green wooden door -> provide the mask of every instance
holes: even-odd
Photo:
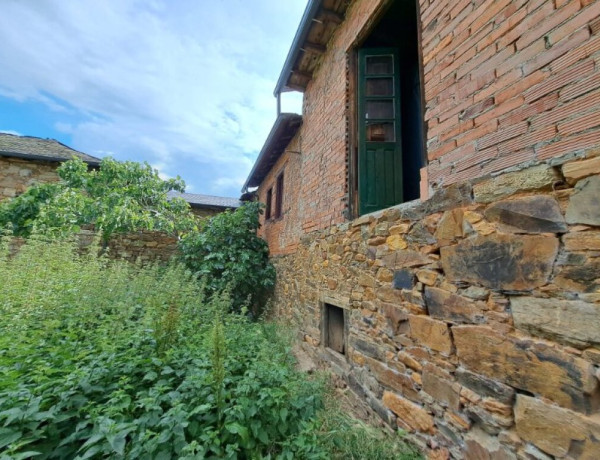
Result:
[[[358,99],[358,180],[359,212],[362,215],[403,202],[402,179],[402,157],[401,138],[399,66],[397,48],[367,48],[359,50]]]

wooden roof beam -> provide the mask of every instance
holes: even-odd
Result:
[[[290,82],[286,84],[285,88],[289,90],[293,90],[301,92],[303,92],[306,90],[306,86],[304,86],[298,85]]]
[[[319,14],[318,16],[320,17],[321,21],[334,23],[338,25],[342,23],[344,19],[343,15],[340,14],[332,10],[324,9],[322,9]]]
[[[317,54],[321,54],[325,53],[326,49],[326,46],[306,41],[302,45],[300,49],[304,51],[306,51]]]
[[[312,73],[305,72],[298,69],[292,69],[292,74],[296,75],[297,76],[309,79],[312,79]],[[290,86],[288,85],[287,85],[288,87]]]

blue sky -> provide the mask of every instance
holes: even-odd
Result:
[[[65,0],[3,0],[0,18],[0,131],[56,139],[76,149],[98,157],[110,155],[119,160],[147,161],[167,177],[181,176],[186,182],[188,192],[237,197],[276,117],[276,102],[272,93],[307,0],[106,0],[90,2]],[[292,93],[283,98],[283,111],[300,111],[301,95]]]

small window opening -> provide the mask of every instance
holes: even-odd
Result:
[[[342,308],[329,304],[324,304],[324,345],[328,348],[341,354],[345,354],[345,328],[344,311]]]
[[[273,193],[273,189],[269,188],[266,195],[266,200],[265,219],[267,220],[271,219],[272,198]]]
[[[279,219],[282,215],[283,198],[284,178],[284,174],[283,172],[277,177],[276,188],[276,196],[275,209],[275,213],[274,217]]]

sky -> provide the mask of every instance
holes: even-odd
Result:
[[[185,180],[187,192],[222,196],[239,197],[241,188],[276,118],[276,102],[273,91],[308,0],[3,0],[0,21],[0,132],[55,139],[73,148],[97,157],[111,156],[118,160],[146,161],[158,170],[163,178],[179,176]],[[301,112],[301,93],[286,93],[282,101],[282,111]]]

